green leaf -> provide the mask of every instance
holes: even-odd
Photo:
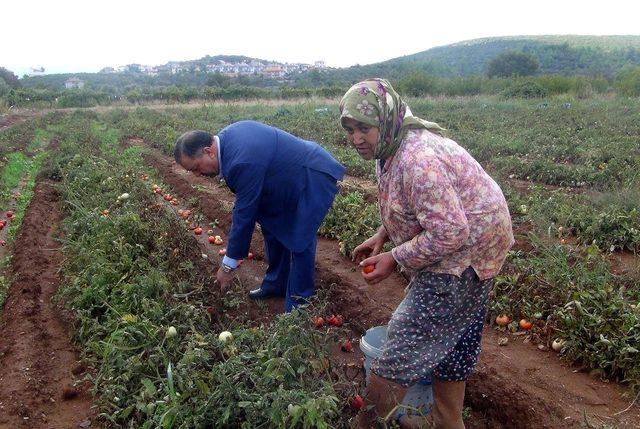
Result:
[[[154,396],[157,391],[156,387],[155,386],[151,380],[147,378],[145,378],[141,381],[145,389],[145,393],[149,396]]]
[[[203,395],[209,395],[210,393],[210,389],[208,385],[202,380],[201,379],[197,379],[196,381],[196,385],[197,385],[200,391]]]

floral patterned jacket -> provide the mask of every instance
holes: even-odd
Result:
[[[393,157],[386,160],[384,169],[377,168],[379,187],[379,205],[383,224],[394,246],[392,254],[396,261],[412,276],[423,270],[460,276],[467,267],[472,266],[481,280],[492,278],[499,273],[509,249],[514,243],[511,220],[507,204],[501,189],[468,152],[452,140],[426,130],[410,130]]]

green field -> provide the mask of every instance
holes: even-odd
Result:
[[[611,259],[622,253],[634,255],[640,250],[640,101],[602,98],[579,100],[561,98],[538,101],[506,101],[495,98],[410,100],[414,114],[445,126],[448,135],[470,151],[502,186],[511,210],[517,242],[498,281],[491,307],[493,315],[508,313],[514,321],[511,327],[522,317],[544,321],[559,336],[567,339],[565,353],[568,357],[605,370],[614,377],[640,385],[639,351],[640,291],[635,287],[640,279],[637,258],[617,271],[612,268]],[[326,147],[346,166],[349,174],[374,179],[373,164],[364,162],[346,144],[345,135],[339,126],[337,105],[305,103],[280,107],[248,106],[231,106],[161,112],[143,109],[127,114],[115,111],[104,116],[104,120],[127,136],[138,136],[170,155],[175,138],[184,131],[195,128],[215,131],[231,122],[243,119],[256,119],[282,128],[292,133],[318,142]],[[379,225],[376,208],[356,193],[339,195],[320,232],[344,243],[343,249],[348,252]],[[344,222],[347,218],[358,219],[357,224]]]
[[[155,206],[155,197],[140,176],[150,172],[152,181],[163,184],[141,157],[142,148],[120,144],[137,137],[171,157],[176,136],[192,128],[215,132],[234,121],[253,118],[322,144],[347,166],[347,174],[375,182],[373,163],[363,162],[349,146],[338,122],[337,102],[307,102],[271,105],[243,103],[192,108],[85,111],[51,114],[0,133],[0,173],[7,178],[2,198],[28,169],[31,182],[44,159],[43,141],[55,139],[60,146],[46,151],[49,161],[40,174],[57,182],[64,208],[62,286],[58,297],[75,313],[75,339],[94,371],[92,377],[101,420],[109,427],[165,427],[232,426],[240,421],[254,427],[346,427],[344,403],[354,385],[335,379],[326,366],[330,346],[337,339],[307,328],[310,316],[302,312],[279,317],[269,326],[255,330],[250,319],[233,312],[241,303],[235,298],[226,298],[222,305],[230,313],[215,320],[208,311],[207,282],[200,253],[188,245],[189,234],[176,216]],[[640,100],[601,98],[574,99],[563,97],[532,101],[507,101],[498,97],[409,99],[414,114],[439,123],[488,170],[504,190],[512,215],[517,242],[496,282],[488,323],[504,313],[514,321],[505,329],[518,331],[517,321],[524,318],[535,322],[534,333],[546,345],[558,337],[565,341],[562,355],[636,388],[640,387],[640,263]],[[341,192],[321,229],[321,234],[341,242],[341,251],[348,253],[380,224],[376,205],[366,198],[364,189]],[[231,330],[236,338],[231,346],[217,340],[218,331]],[[34,153],[30,161],[15,151],[16,144]],[[176,327],[177,336],[168,335],[168,326]],[[126,201],[117,198],[124,192],[131,195]]]

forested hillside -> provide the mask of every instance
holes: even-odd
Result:
[[[536,59],[539,64],[538,74],[553,74],[613,77],[626,65],[640,65],[640,36],[515,36],[477,39],[434,48],[425,51],[375,64],[338,69],[327,72],[321,82],[351,82],[372,76],[384,76],[394,79],[402,78],[411,73],[422,72],[438,77],[466,77],[486,74],[488,65],[497,55],[513,51],[526,53]],[[312,82],[315,77],[311,74],[301,76],[300,80]]]

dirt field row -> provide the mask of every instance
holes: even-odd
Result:
[[[39,178],[35,192],[14,245],[10,288],[0,324],[5,334],[0,346],[0,428],[26,427],[35,428],[97,427],[86,385],[79,382],[85,371],[70,341],[72,324],[66,312],[50,300],[59,284],[58,271],[62,261],[57,238],[62,217],[54,183]],[[486,326],[481,358],[476,372],[469,381],[466,402],[472,413],[467,422],[471,428],[511,428],[602,427],[635,428],[640,417],[637,407],[625,411],[633,398],[623,396],[624,389],[615,383],[605,383],[581,370],[563,364],[554,353],[524,342],[524,337],[500,333]],[[386,324],[393,310],[402,301],[406,280],[398,273],[372,288],[365,284],[356,266],[340,254],[336,241],[319,239],[317,256],[317,288],[330,294],[330,310],[345,317],[356,340],[368,327]],[[204,177],[194,177],[174,164],[172,159],[149,149],[145,158],[180,201],[198,200],[198,209],[205,217],[204,224],[217,219],[219,223],[215,233],[224,236],[229,230],[233,195],[215,181]],[[240,282],[246,291],[258,286],[266,268],[261,233],[255,232],[251,247],[256,259],[245,263],[239,271]],[[282,300],[275,299],[251,304],[240,310],[249,314],[257,325],[268,322],[284,308]],[[201,252],[211,261],[211,276],[215,273],[219,259],[217,249],[206,242],[206,236],[195,237]],[[361,365],[361,353],[344,354],[336,347],[334,358],[338,368],[352,368]],[[499,339],[507,336],[507,346],[498,346]],[[132,140],[127,144],[145,144],[140,140]],[[178,209],[167,204],[167,209]]]

